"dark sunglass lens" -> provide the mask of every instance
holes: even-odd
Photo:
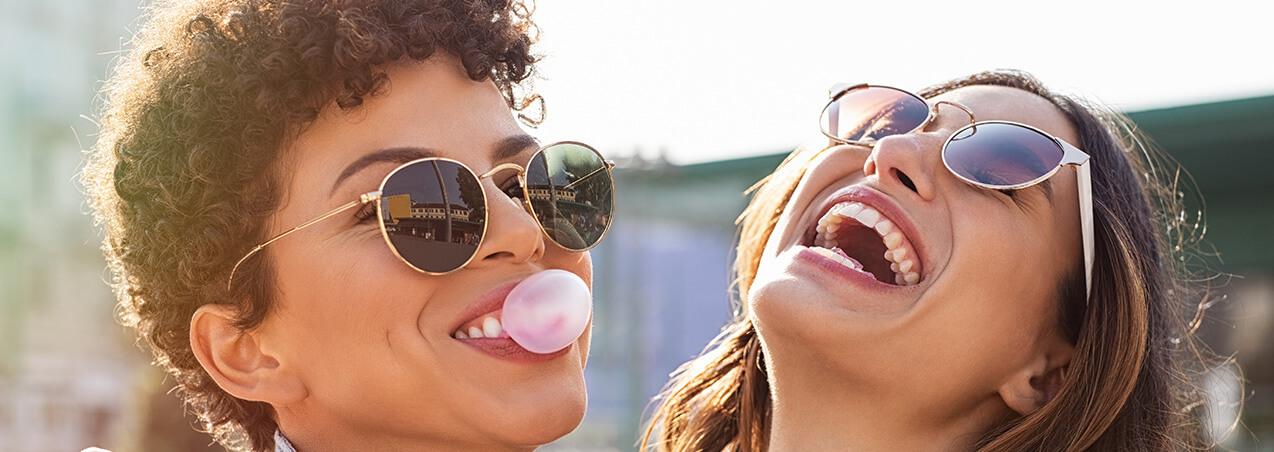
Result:
[[[829,104],[822,114],[821,123],[825,133],[847,141],[868,142],[878,140],[888,136],[908,133],[923,124],[929,113],[928,105],[921,99],[907,92],[887,87],[869,86],[851,89]]]
[[[559,143],[544,149],[533,157],[527,168],[527,198],[530,202],[540,224],[550,238],[563,247],[572,250],[585,250],[597,244],[610,226],[613,212],[613,183],[602,156],[589,147],[574,143]]]
[[[1045,135],[1026,127],[1005,123],[978,123],[958,131],[947,143],[943,153],[944,163],[955,173],[965,179],[983,185],[995,187],[1011,187],[1029,183],[1044,176],[1057,167],[1063,156],[1063,150]]]
[[[480,184],[472,172],[456,162],[436,159],[429,159],[415,162],[400,168],[387,178],[383,187],[379,210],[387,239],[396,253],[411,265],[423,271],[434,273],[450,272],[463,266],[474,256],[484,234],[486,217],[484,195]]]

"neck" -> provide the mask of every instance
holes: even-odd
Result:
[[[431,436],[406,434],[382,428],[384,426],[365,425],[354,428],[346,424],[337,422],[324,422],[313,417],[299,419],[280,414],[279,425],[280,431],[297,452],[314,452],[360,450],[404,451],[413,450],[479,450],[502,451],[534,451],[535,446],[518,447],[513,445],[472,440],[487,440],[491,438],[466,438],[438,435]]]
[[[770,379],[773,408],[769,452],[909,450],[944,451],[970,450],[982,433],[990,429],[995,421],[1004,417],[1006,408],[996,400],[990,399],[954,411],[951,407],[965,404],[949,400],[920,400],[915,391],[845,379],[844,374],[820,369],[800,369],[785,373],[783,363],[773,363]]]

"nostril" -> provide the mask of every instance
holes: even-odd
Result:
[[[918,192],[917,188],[912,180],[904,173],[895,168],[891,170],[892,174],[900,180],[906,187],[914,192]]]
[[[515,257],[514,253],[504,251],[493,253],[484,257],[484,259],[490,260],[494,259],[507,258]]]

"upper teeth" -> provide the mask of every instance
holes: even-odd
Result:
[[[834,206],[819,220],[815,242],[815,246],[829,249],[838,247],[836,231],[842,227],[845,219],[850,218],[863,225],[876,231],[880,236],[887,249],[883,257],[891,263],[891,268],[895,274],[895,282],[899,285],[915,285],[920,279],[919,266],[912,246],[906,236],[890,221],[874,208],[858,202],[844,202]],[[847,265],[853,267],[849,262],[841,262]]]
[[[463,327],[454,332],[452,336],[458,339],[481,338],[492,338],[507,337],[503,329],[501,321],[493,316],[486,316],[482,321],[467,328]]]

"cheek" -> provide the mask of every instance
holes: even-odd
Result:
[[[994,201],[973,200],[959,203],[964,207],[953,212],[952,226],[954,267],[966,280],[992,284],[1003,283],[1014,285],[1025,276],[1039,271],[1036,267],[1050,239],[1042,234],[1038,227],[1018,212],[1009,212],[1012,206],[994,205]]]
[[[1044,231],[1016,218],[987,212],[979,215],[969,215],[955,225],[956,241],[953,251],[954,260],[950,280],[955,283],[946,286],[953,307],[957,306],[961,316],[968,316],[966,325],[980,325],[987,328],[999,326],[1011,331],[1020,330],[1022,325],[1032,325],[1038,322],[1040,316],[1048,313],[1046,308],[1053,300],[1060,277],[1051,237]]]
[[[431,330],[420,322],[436,322],[444,317],[431,314],[441,307],[438,290],[446,285],[435,282],[436,278],[418,273],[389,253],[380,237],[359,237],[339,246],[326,247],[320,246],[289,256],[286,267],[280,268],[278,304],[279,334],[280,359],[293,364],[313,388],[332,397],[359,397],[360,391],[346,391],[340,388],[354,388],[372,381],[391,381],[401,377],[402,364],[417,361],[422,332]],[[351,368],[364,369],[359,372],[347,372]]]
[[[782,211],[773,229],[768,236],[764,237],[765,243],[763,249],[763,261],[774,258],[783,250],[793,245],[801,243],[804,233],[802,213],[809,208],[808,202],[814,196],[804,191],[805,186],[798,186],[788,203],[782,206]]]
[[[546,239],[545,244],[543,262],[545,269],[559,269],[569,271],[579,276],[588,286],[591,291],[593,288],[593,271],[590,252],[576,252],[563,249],[553,244]]]
[[[403,318],[410,314],[411,304],[402,302],[403,292],[397,289],[410,282],[414,299],[432,291],[432,287],[422,287],[425,278],[393,255],[379,234],[356,228],[338,236],[320,242],[308,241],[279,248],[275,261],[279,307],[289,310],[301,309],[288,315],[303,317],[311,327],[324,328],[334,331],[350,329],[372,331],[384,331],[386,319]]]
[[[332,237],[317,240],[308,238],[278,247],[274,262],[280,290],[297,293],[312,292],[321,294],[356,293],[368,287],[378,279],[395,277],[402,270],[410,270],[388,248],[378,230],[356,227]]]
[[[579,255],[576,265],[579,267],[577,272],[588,284],[591,291],[592,287],[592,268],[591,253],[587,252],[581,253],[572,253]]]

